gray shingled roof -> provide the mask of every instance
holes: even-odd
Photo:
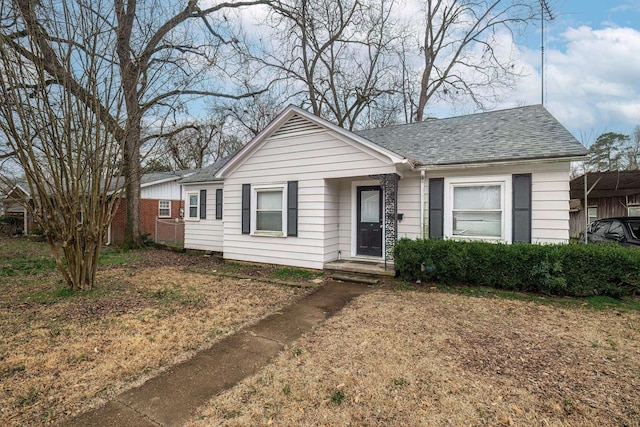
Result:
[[[176,170],[178,171],[164,172],[154,172],[142,174],[141,179],[141,184],[143,185],[165,180],[166,179],[181,177],[193,173],[193,170]]]
[[[222,166],[224,166],[231,157],[230,155],[229,157],[218,161],[208,166],[195,170],[196,172],[178,181],[181,184],[185,184],[203,182],[208,182],[216,180],[214,176]]]
[[[146,173],[141,175],[141,185],[147,185],[166,180],[173,178],[178,178],[194,172],[193,170],[176,170],[178,171],[164,172],[156,172]],[[116,183],[114,179],[109,186],[109,191],[114,191],[116,187]],[[117,185],[124,186],[124,178],[120,178]]]
[[[355,133],[386,149],[425,165],[444,165],[499,161],[585,156],[588,152],[541,104],[504,110],[388,127],[359,131]]]

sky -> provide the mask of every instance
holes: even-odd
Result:
[[[635,127],[640,124],[640,0],[546,0],[553,19],[545,19],[544,44],[545,48],[544,69],[544,104],[542,99],[541,44],[540,22],[536,21],[517,36],[516,45],[506,31],[502,36],[504,55],[518,57],[523,76],[511,91],[504,94],[500,102],[491,106],[497,109],[511,108],[524,105],[543,104],[579,141],[588,146],[603,132],[615,132],[632,135]],[[477,107],[469,101],[456,104],[436,100],[426,113],[435,117],[448,117],[477,112]],[[420,14],[419,0],[402,0],[401,19],[411,19]],[[253,8],[251,13],[262,10]]]
[[[605,132],[617,132],[631,135],[636,125],[640,125],[640,0],[547,0],[554,19],[545,23],[544,106],[585,145],[589,145],[599,135]],[[519,105],[540,104],[542,100],[541,87],[541,33],[538,25],[527,31],[522,44],[518,48],[526,73],[512,92],[506,96],[499,107],[504,108]]]

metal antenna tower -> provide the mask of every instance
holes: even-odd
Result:
[[[553,15],[546,0],[540,0],[541,10],[540,16],[541,18],[541,103],[544,107],[545,99],[544,69],[545,67],[544,59],[545,51],[544,25],[545,17],[545,11],[549,17],[550,21],[554,19]]]

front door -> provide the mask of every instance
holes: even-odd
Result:
[[[380,186],[364,186],[362,187],[357,187],[357,255],[364,255],[382,257],[382,234],[383,230],[382,219],[382,194]]]

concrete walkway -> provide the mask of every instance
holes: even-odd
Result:
[[[62,424],[68,426],[181,426],[195,415],[196,409],[222,391],[232,387],[244,378],[254,374],[267,364],[292,342],[340,310],[355,297],[364,293],[369,289],[364,285],[330,282],[303,298],[271,315],[254,325],[243,329],[219,341],[210,348],[197,354],[191,359],[175,366],[140,386],[123,393],[105,405]]]

